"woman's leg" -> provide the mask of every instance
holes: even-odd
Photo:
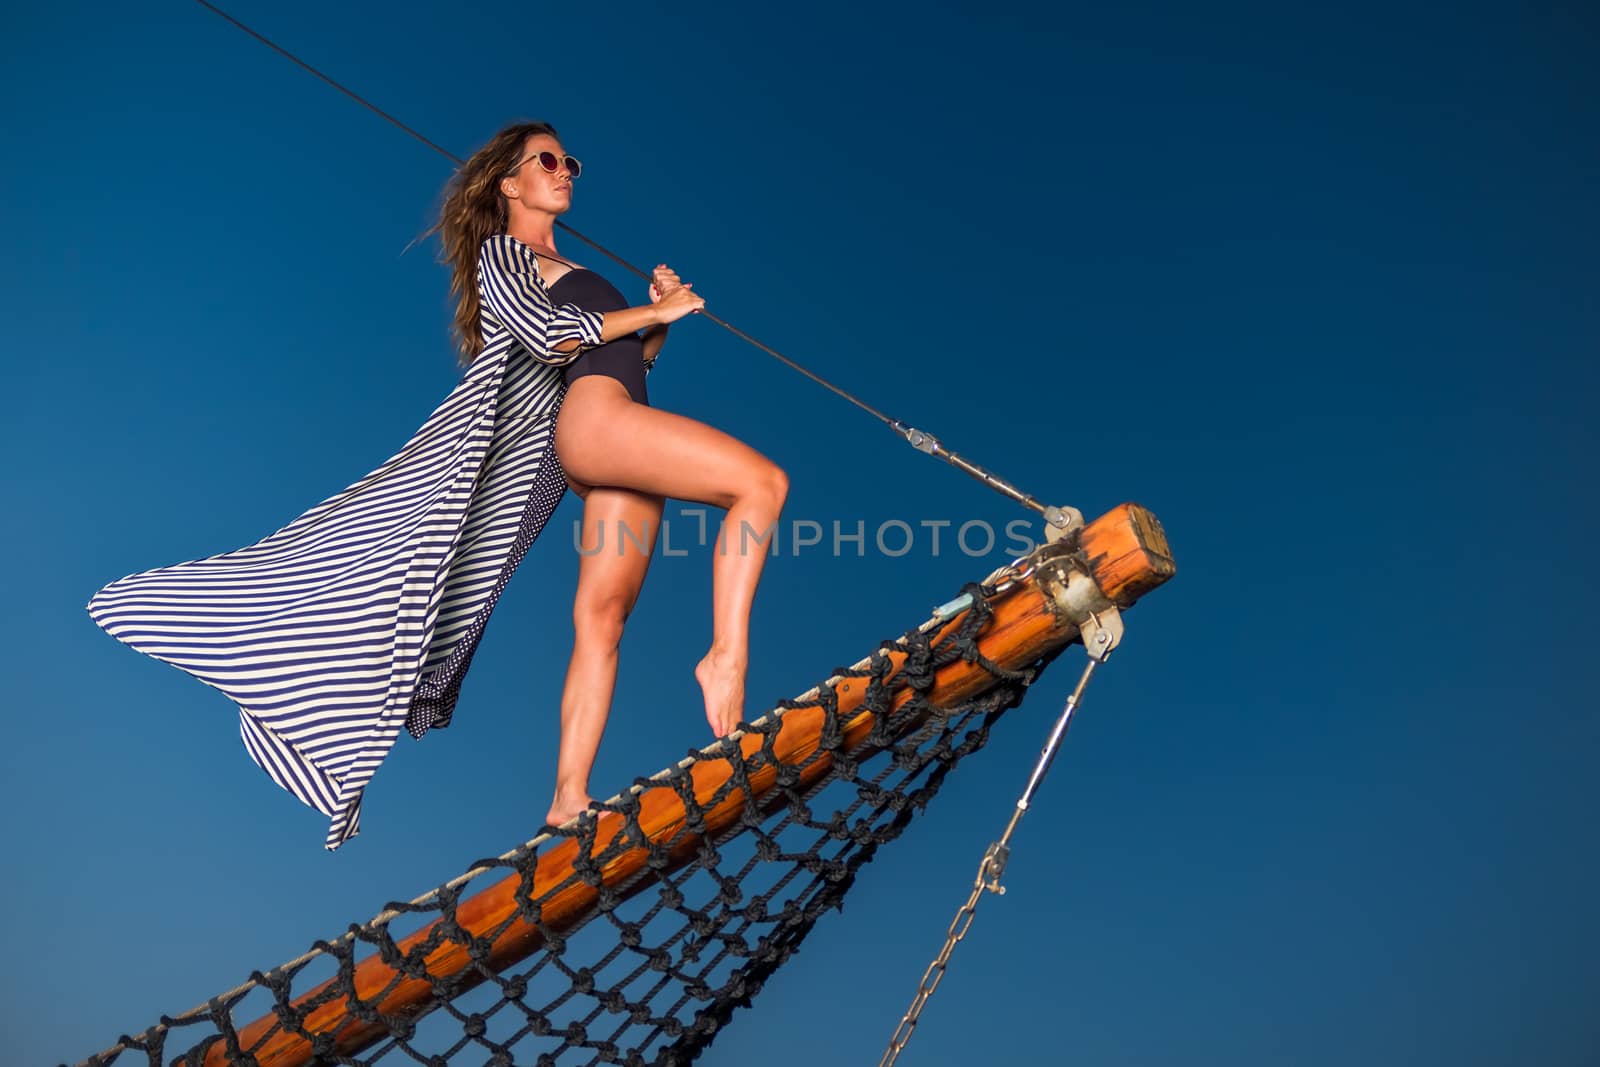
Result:
[[[655,496],[669,496],[724,508],[727,512],[717,543],[713,567],[713,635],[710,649],[694,670],[704,694],[706,716],[716,737],[725,735],[742,720],[744,683],[748,657],[748,626],[751,604],[789,486],[784,471],[764,456],[730,436],[694,420],[631,402],[621,384],[612,379],[589,375],[571,384],[556,428],[556,444],[563,467],[577,480],[590,485],[624,487]]]
[[[555,794],[545,822],[558,826],[582,812],[589,804],[588,779],[607,719],[615,683],[623,624],[636,602],[656,539],[663,505],[661,497],[620,488],[587,486],[576,482],[573,487],[584,499],[579,577],[574,603],[574,644],[561,701],[561,737]]]

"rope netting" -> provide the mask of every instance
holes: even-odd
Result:
[[[991,588],[970,583],[971,608],[947,625],[924,624],[734,734],[596,808],[617,816],[588,814],[468,873],[411,904],[389,904],[383,915],[281,967],[251,974],[249,983],[86,1060],[96,1067],[142,1052],[151,1064],[464,1064],[681,1064],[691,1062],[794,952],[823,913],[839,905],[861,869],[923,809],[960,761],[983,746],[998,715],[1018,702],[1059,648],[1014,671],[984,657],[976,641],[992,616]],[[943,708],[928,700],[936,670],[959,660],[981,667],[990,683],[977,695]],[[487,923],[465,883],[497,870],[515,888],[502,915]],[[821,731],[802,759],[775,744],[786,716],[820,708]],[[681,803],[682,819],[665,835],[649,816],[654,800]],[[564,846],[575,855],[553,882],[539,858]],[[714,791],[696,796],[696,768],[727,774]],[[839,691],[864,686],[861,703],[841,713]],[[509,941],[526,946],[513,966],[501,966]],[[408,988],[421,991],[400,1010],[385,1011]],[[575,916],[569,902],[581,889],[585,903]]]

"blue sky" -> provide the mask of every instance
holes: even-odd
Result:
[[[1016,841],[1005,898],[988,897],[903,1062],[1590,1064],[1600,1049],[1594,700],[1597,267],[1596,19],[1524,5],[1348,5],[1312,13],[1270,4],[1073,6],[529,7],[236,1],[230,10],[461,154],[518,117],[550,119],[587,167],[570,223],[640,263],[672,262],[724,317],[1043,497],[1095,514],[1136,499],[1164,520],[1181,573],[1139,608]],[[454,382],[443,268],[408,242],[428,225],[448,164],[193,4],[121,9],[68,3],[7,11],[0,34],[8,139],[0,317],[10,414],[5,420],[11,729],[4,754],[8,969],[0,993],[12,1063],[73,1061],[531,836],[549,798],[574,564],[569,498],[500,603],[450,731],[400,743],[368,793],[362,837],[331,857],[319,847],[325,820],[278,791],[247,759],[225,698],[105,637],[82,610],[93,590],[122,574],[246,545],[366,472],[402,442]],[[1055,668],[717,1044],[704,1063],[875,1062],[1016,795],[1076,670],[1076,655]],[[698,321],[676,330],[650,383],[653,403],[718,424],[784,464],[793,483],[787,516],[829,523],[1007,522],[1026,515],[754,350]],[[754,617],[751,707],[802,691],[998,564],[920,542],[904,556],[803,553],[770,564]],[[622,676],[593,787],[607,794],[707,740],[691,669],[709,637],[709,562],[658,558],[624,644]]]

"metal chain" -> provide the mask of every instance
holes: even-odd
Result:
[[[893,1064],[910,1039],[919,1019],[922,1009],[941,981],[956,944],[963,939],[975,916],[977,905],[989,883],[986,877],[993,849],[993,845],[982,861],[970,896],[958,911],[950,927],[943,947],[925,971],[910,1007],[900,1022],[879,1067],[887,1067]]]
[[[975,916],[977,906],[985,890],[1002,896],[1006,889],[999,883],[1009,856],[1009,843],[1051,764],[1096,667],[1105,660],[1120,639],[1120,619],[1091,615],[1081,628],[1090,658],[1042,750],[1027,784],[1000,839],[990,845],[981,861],[971,894],[955,915],[941,950],[926,970],[908,1010],[901,1020],[878,1067],[892,1067],[909,1042],[925,1006],[942,979],[956,945],[964,938]],[[1103,614],[1109,616],[1116,612],[1114,608]],[[1104,634],[1105,640],[1094,640]]]

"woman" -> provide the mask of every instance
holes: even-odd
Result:
[[[94,620],[115,637],[218,688],[239,704],[240,734],[250,755],[276,783],[331,819],[324,845],[332,850],[358,833],[363,792],[403,727],[415,736],[449,724],[461,683],[500,593],[568,487],[566,467],[585,502],[585,538],[605,524],[653,531],[664,494],[724,506],[732,519],[763,531],[775,521],[787,488],[781,471],[758,454],[701,424],[654,410],[631,397],[616,358],[633,344],[641,362],[660,348],[662,327],[705,304],[672,271],[658,268],[649,305],[587,309],[551,300],[541,270],[555,270],[552,223],[569,205],[576,166],[544,124],[524,124],[505,129],[466,163],[451,182],[439,225],[458,303],[456,324],[468,365],[462,380],[400,451],[372,473],[251,547],[128,576],[103,588],[87,606]],[[574,610],[577,635],[563,699],[558,783],[547,821],[562,823],[588,805],[586,780],[608,712],[620,627],[642,584],[648,549],[585,555]],[[741,719],[749,608],[765,554],[758,551],[718,554],[714,570],[715,625],[711,649],[696,668],[714,733],[723,734]]]
[[[464,356],[472,360],[495,327],[527,318],[519,299],[540,300],[535,286],[543,286],[549,299],[601,314],[599,347],[584,349],[565,338],[541,353],[537,337],[522,337],[524,347],[540,361],[564,367],[567,389],[555,430],[555,449],[569,485],[583,499],[582,554],[574,610],[575,642],[562,696],[562,732],[555,793],[546,822],[559,826],[588,807],[588,778],[604,728],[615,683],[621,631],[642,587],[666,495],[727,509],[714,560],[712,644],[695,669],[713,735],[723,736],[741,721],[748,650],[748,619],[766,553],[755,537],[773,531],[788,490],[783,471],[753,449],[702,423],[649,407],[644,375],[665,341],[666,324],[705,304],[664,265],[655,269],[649,306],[631,308],[603,278],[563,260],[554,246],[555,220],[570,208],[579,165],[565,151],[551,126],[534,122],[505,129],[465,164],[452,185],[439,225],[459,302],[456,325]]]

